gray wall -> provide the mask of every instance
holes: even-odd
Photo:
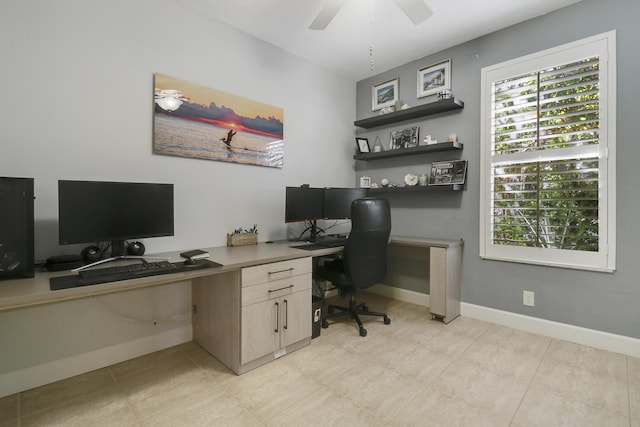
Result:
[[[352,186],[354,178],[353,145],[355,110],[355,83],[193,11],[171,0],[51,1],[3,0],[0,4],[0,77],[3,100],[0,104],[0,176],[35,177],[36,258],[43,260],[52,255],[80,252],[82,246],[57,246],[57,179],[169,182],[175,184],[175,237],[144,239],[148,253],[224,245],[226,231],[258,223],[260,241],[284,238],[288,230],[284,223],[284,189],[285,185]],[[0,374],[190,325],[190,286],[171,285],[159,288],[0,314]],[[153,73],[162,73],[285,109],[285,168],[279,169],[156,155],[152,155]]]
[[[640,154],[640,145],[637,140],[637,117],[640,110],[640,91],[637,80],[640,73],[640,51],[637,44],[640,37],[637,20],[640,15],[640,2],[633,0],[585,0],[577,4],[455,47],[357,82],[357,119],[375,115],[371,110],[371,85],[399,76],[400,98],[412,107],[428,99],[416,99],[416,74],[418,69],[448,58],[452,58],[452,88],[454,95],[465,102],[464,110],[418,121],[369,130],[358,129],[358,134],[368,137],[371,143],[378,134],[387,145],[389,132],[416,124],[421,125],[421,135],[428,134],[443,141],[453,131],[465,145],[461,153],[441,153],[371,162],[357,162],[357,176],[368,175],[375,181],[385,177],[400,184],[405,173],[425,173],[432,161],[456,158],[468,159],[469,166],[466,189],[460,192],[389,196],[393,212],[393,233],[443,238],[461,238],[465,240],[462,281],[462,298],[464,302],[632,337],[640,338],[640,288],[638,273],[640,231],[636,224],[640,204],[636,173]],[[479,240],[480,72],[483,67],[610,30],[617,31],[617,272],[610,274],[483,260],[479,259]],[[522,290],[535,291],[535,307],[522,306]]]

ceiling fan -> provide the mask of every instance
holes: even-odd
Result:
[[[433,13],[424,0],[392,0],[407,16],[416,26],[428,19]],[[347,0],[327,0],[315,19],[311,24],[309,28],[315,30],[321,30],[325,29]]]

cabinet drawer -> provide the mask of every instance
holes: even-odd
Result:
[[[242,270],[242,287],[249,286],[261,283],[273,281],[296,276],[312,272],[312,268],[311,257],[302,258],[244,268]]]
[[[268,282],[242,288],[242,306],[245,306],[265,301],[270,299],[282,297],[293,293],[311,289],[312,285],[312,273],[308,273],[297,276]]]

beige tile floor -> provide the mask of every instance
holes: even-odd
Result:
[[[367,337],[359,337],[355,324],[348,320],[336,322],[309,346],[241,376],[234,375],[196,344],[191,342],[79,376],[0,399],[0,426],[380,426],[613,426],[640,427],[640,359],[548,338],[464,317],[459,318],[447,325],[431,320],[426,308],[366,294],[370,308],[387,312],[393,321],[388,327],[379,320],[366,320]]]

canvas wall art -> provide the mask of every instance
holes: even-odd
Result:
[[[284,150],[283,135],[283,109],[158,73],[154,73],[154,87],[153,152],[157,154],[196,158],[279,168],[283,167]]]

